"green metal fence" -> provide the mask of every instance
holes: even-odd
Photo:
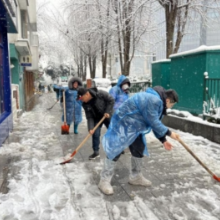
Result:
[[[206,116],[215,116],[220,118],[220,78],[208,78],[208,74],[206,73],[205,72],[204,84],[204,88],[203,101],[204,99],[203,106],[203,115]]]
[[[130,91],[130,93],[135,93],[139,92],[144,91],[149,87],[152,87],[152,83],[149,81],[142,81],[140,82],[131,82]],[[114,86],[118,83],[112,83],[112,86]]]

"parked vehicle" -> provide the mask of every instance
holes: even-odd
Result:
[[[64,87],[67,87],[68,85],[68,77],[66,76],[62,76],[58,78],[57,81],[57,85]]]
[[[111,88],[112,87],[110,79],[104,78],[94,78],[92,81],[92,85],[93,87],[97,87],[99,90],[103,90],[109,92],[109,91]]]

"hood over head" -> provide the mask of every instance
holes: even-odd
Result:
[[[83,85],[82,80],[78,77],[73,77],[69,80],[68,85],[69,89],[73,89],[73,84],[74,82],[78,82],[78,85],[81,86]]]
[[[121,75],[118,80],[117,85],[118,86],[120,87],[124,84],[128,83],[128,84],[130,88],[130,82],[128,78],[126,76],[122,75]]]

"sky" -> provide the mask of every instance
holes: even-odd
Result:
[[[9,190],[8,194],[0,194],[0,219],[3,220],[74,220],[80,219],[87,220],[97,219],[106,220],[112,219],[117,220],[167,220],[171,214],[173,219],[180,220],[219,220],[220,212],[220,184],[215,182],[197,162],[178,144],[171,140],[175,147],[172,152],[167,152],[162,149],[160,155],[144,159],[148,161],[149,168],[154,172],[163,172],[161,171],[156,171],[155,163],[159,163],[164,164],[167,175],[171,174],[169,170],[169,157],[180,166],[177,175],[180,179],[191,175],[195,175],[195,179],[191,178],[189,182],[181,182],[175,181],[170,185],[164,180],[157,187],[153,184],[152,189],[156,194],[160,189],[167,188],[170,193],[154,197],[143,197],[142,194],[146,193],[145,188],[138,191],[131,191],[134,200],[126,201],[115,201],[107,200],[99,190],[93,179],[93,175],[99,175],[102,168],[103,158],[99,162],[95,163],[90,161],[75,160],[71,163],[61,166],[59,164],[63,159],[60,144],[61,137],[50,130],[55,126],[60,126],[60,116],[51,112],[45,111],[46,106],[49,106],[55,99],[55,94],[45,94],[40,98],[41,104],[37,105],[32,112],[25,112],[17,122],[14,129],[13,134],[20,139],[19,143],[6,143],[0,150],[0,155],[6,156],[13,155],[14,159],[18,157],[22,159],[11,163],[13,168],[9,174]],[[218,175],[220,174],[220,146],[201,137],[197,137],[187,133],[176,131],[181,134],[182,138],[205,164]],[[148,145],[151,146],[158,145],[158,141],[151,132],[147,137]],[[206,187],[197,187],[200,180]],[[86,121],[84,116],[82,126],[86,127]],[[187,164],[190,169],[180,169]],[[153,149],[150,148],[150,153],[153,154]],[[116,174],[116,178],[123,178]],[[164,163],[166,158],[168,162]]]

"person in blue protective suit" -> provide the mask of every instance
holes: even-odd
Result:
[[[119,108],[121,104],[129,98],[129,94],[130,82],[128,78],[125,77],[127,76],[121,75],[120,76],[118,80],[117,85],[116,85],[110,89],[109,94],[113,97],[115,101],[114,108],[113,108],[115,112],[118,108]],[[123,151],[120,153],[124,154],[124,151]]]
[[[62,96],[60,92],[60,89],[61,87],[55,84],[53,85],[53,89],[56,94],[56,98],[57,102],[59,101]]]
[[[74,125],[73,130],[75,134],[78,134],[78,126],[79,124],[82,120],[82,102],[79,100],[77,100],[78,93],[77,89],[82,86],[82,82],[80,78],[77,77],[73,77],[69,80],[68,84],[68,88],[65,89],[66,110],[66,120],[69,128],[73,121]],[[64,118],[64,116],[62,116],[62,121]],[[62,98],[61,103],[63,100]]]
[[[109,94],[114,98],[115,102],[114,107],[114,111],[118,109],[121,104],[129,98],[129,92],[130,82],[128,78],[125,77],[127,76],[121,75],[118,80],[117,85],[116,85],[110,89]]]
[[[173,149],[171,143],[166,140],[167,135],[174,139],[178,140],[179,135],[171,131],[161,122],[162,116],[166,114],[166,108],[172,108],[174,104],[178,102],[178,96],[175,90],[166,90],[159,86],[153,88],[149,88],[144,92],[137,93],[124,102],[116,111],[112,117],[111,122],[107,131],[102,140],[102,144],[107,157],[104,162],[104,167],[100,175],[100,181],[98,185],[99,189],[105,194],[109,195],[114,193],[110,182],[113,175],[116,162],[119,158],[122,151],[129,146],[130,151],[132,155],[131,160],[131,170],[129,178],[129,183],[133,185],[150,186],[151,182],[143,177],[141,172],[142,162],[142,158],[144,155],[148,155],[145,134],[150,132],[152,128],[155,135],[164,145],[165,149],[169,150]]]

